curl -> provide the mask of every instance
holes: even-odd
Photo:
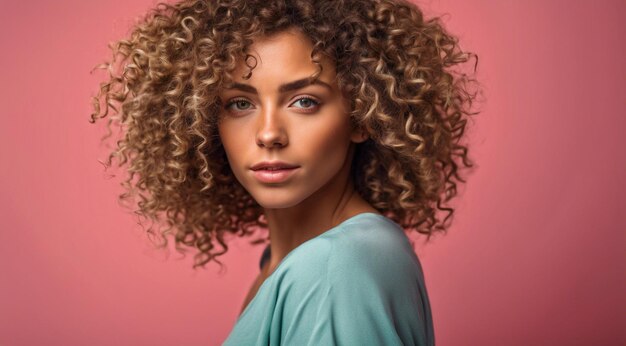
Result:
[[[113,58],[95,68],[106,71],[107,77],[92,100],[91,122],[108,117],[109,138],[113,124],[120,127],[121,137],[105,162],[107,169],[116,158],[119,167],[125,166],[129,174],[121,184],[125,188],[119,200],[138,206],[134,213],[159,227],[165,221],[165,227],[157,232],[150,225],[149,234],[162,236],[162,246],[167,246],[167,236],[172,234],[178,251],[196,250],[194,267],[203,266],[227,252],[229,236],[250,237],[267,226],[262,209],[238,182],[231,171],[217,132],[220,90],[231,81],[237,63],[242,57],[249,69],[244,77],[249,78],[256,64],[246,52],[255,39],[295,27],[314,43],[311,59],[319,68],[312,78],[321,75],[320,56],[328,56],[335,62],[338,85],[351,104],[350,116],[355,126],[363,127],[370,139],[358,145],[351,172],[357,192],[379,211],[399,224],[407,231],[431,236],[448,228],[454,209],[446,205],[457,193],[457,184],[465,182],[460,174],[461,169],[473,166],[464,143],[466,126],[476,95],[474,87],[477,83],[459,68],[470,59],[477,56],[460,50],[458,39],[445,30],[439,18],[425,19],[418,6],[403,0],[279,0],[275,1],[245,0],[187,0],[172,5],[160,3],[135,25],[129,37],[110,45]],[[258,238],[251,243],[266,242],[267,238]],[[441,221],[440,212],[447,213]]]

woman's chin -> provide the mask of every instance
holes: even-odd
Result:
[[[253,194],[253,197],[260,206],[265,209],[280,209],[289,208],[298,204],[303,200],[297,196],[293,194],[287,196],[280,196],[283,194],[275,192],[268,191],[265,192]]]

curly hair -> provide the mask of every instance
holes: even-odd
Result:
[[[173,233],[177,251],[184,252],[187,247],[196,249],[194,268],[212,261],[222,264],[217,258],[228,251],[228,236],[251,236],[255,230],[268,228],[263,210],[233,175],[217,132],[217,119],[220,109],[219,91],[230,82],[238,60],[245,57],[254,39],[296,27],[313,41],[312,61],[319,65],[319,54],[330,56],[336,65],[338,85],[351,102],[350,120],[367,131],[370,139],[357,145],[351,172],[356,191],[377,210],[409,231],[427,235],[427,240],[438,231],[447,231],[454,209],[444,204],[457,194],[457,182],[466,182],[459,174],[460,166],[472,167],[466,146],[461,144],[468,117],[477,94],[470,86],[476,81],[457,68],[476,54],[461,51],[456,38],[445,30],[439,18],[425,19],[422,12],[415,4],[402,0],[186,0],[173,4],[159,3],[133,27],[129,37],[111,44],[112,59],[95,67],[109,72],[92,101],[94,110],[90,117],[92,123],[110,113],[107,139],[111,134],[111,125],[115,121],[124,133],[104,164],[107,169],[117,156],[119,168],[126,164],[129,175],[121,184],[126,189],[118,198],[123,201],[138,196],[136,215],[157,222],[165,219],[168,226],[157,232],[150,226],[149,233],[160,237],[167,245],[167,235]],[[439,218],[438,211],[448,212],[442,222]],[[257,244],[268,239],[258,239],[250,243]]]

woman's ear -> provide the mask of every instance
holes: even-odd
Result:
[[[351,136],[351,141],[357,143],[361,143],[365,141],[369,138],[369,134],[361,127],[357,127],[353,129]]]

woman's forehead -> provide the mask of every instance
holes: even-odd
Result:
[[[283,76],[293,79],[297,79],[315,74],[320,67],[312,59],[313,44],[309,38],[298,30],[285,30],[268,36],[259,37],[249,46],[245,55],[237,58],[237,64],[232,74],[234,81],[242,82],[247,80],[243,76],[247,75],[252,69],[251,82],[255,77],[260,78]],[[336,72],[333,61],[328,57],[319,53],[316,59],[322,65],[322,73],[319,77],[326,80],[334,80]]]

